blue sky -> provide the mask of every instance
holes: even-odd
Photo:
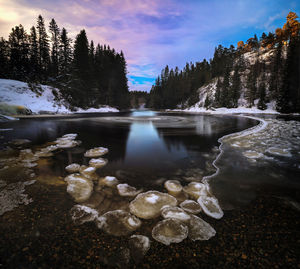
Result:
[[[259,38],[263,32],[275,31],[276,27],[282,27],[289,11],[293,11],[300,15],[300,0],[292,0],[188,0],[89,0],[0,0],[0,36],[7,38],[11,28],[18,24],[23,24],[28,31],[36,21],[37,16],[41,14],[48,24],[51,18],[55,18],[60,28],[65,27],[73,38],[84,28],[87,32],[89,40],[102,44],[108,44],[118,51],[123,50],[128,66],[128,77],[130,90],[144,90],[149,91],[156,77],[160,74],[161,70],[167,63],[172,69],[176,66],[182,68],[186,62],[194,62],[213,57],[214,48],[220,44],[224,46],[235,45],[241,40],[245,41],[256,33]]]

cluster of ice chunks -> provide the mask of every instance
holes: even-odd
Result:
[[[269,160],[274,160],[274,157],[288,158],[293,156],[293,151],[298,151],[299,147],[300,127],[300,123],[297,121],[288,121],[273,119],[264,119],[266,126],[265,128],[257,132],[253,132],[240,137],[231,136],[223,140],[223,142],[227,142],[234,147],[238,148],[243,151],[242,153],[249,161],[254,162],[258,159]],[[251,147],[251,150],[248,149]]]

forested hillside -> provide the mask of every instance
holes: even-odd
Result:
[[[276,29],[275,33],[271,32],[267,34],[263,33],[259,40],[256,35],[248,39],[246,43],[242,41],[238,42],[236,49],[232,44],[228,49],[220,45],[215,49],[214,57],[209,61],[204,59],[202,62],[191,63],[187,63],[183,70],[179,70],[178,67],[171,69],[167,66],[162,70],[161,74],[157,79],[150,92],[150,106],[157,109],[165,108],[188,108],[199,102],[199,96],[205,96],[205,100],[200,104],[207,108],[212,107],[217,108],[222,107],[231,108],[235,108],[242,104],[248,107],[255,106],[262,110],[267,108],[266,104],[271,101],[276,102],[276,109],[280,112],[287,113],[300,112],[300,25],[296,13],[290,12],[287,17],[286,23],[280,28]]]
[[[36,26],[32,26],[29,33],[24,28],[21,24],[13,28],[7,41],[1,36],[0,41],[0,78],[20,80],[29,83],[33,88],[35,84],[45,84],[53,86],[59,89],[65,99],[73,106],[84,108],[97,107],[100,105],[108,105],[122,109],[129,107],[129,96],[127,78],[126,62],[122,51],[118,53],[108,45],[93,44],[93,41],[89,42],[85,30],[81,30],[74,42],[69,38],[67,30],[64,28],[60,29],[54,19],[52,19],[47,30],[43,17],[39,15]]]

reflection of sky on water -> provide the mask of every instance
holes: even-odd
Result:
[[[151,167],[149,166],[154,167],[158,165],[162,166],[165,162],[166,165],[171,164],[171,162],[188,156],[187,152],[183,146],[177,147],[167,147],[163,140],[159,135],[157,131],[152,122],[136,122],[131,124],[128,139],[127,138],[126,153],[124,163],[128,165]]]
[[[153,116],[157,115],[156,114],[156,112],[147,110],[136,110],[138,111],[133,111],[131,114],[132,117],[143,117],[141,116],[145,117],[150,116],[148,117]]]

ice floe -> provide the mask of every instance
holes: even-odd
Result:
[[[202,195],[207,195],[207,192],[205,184],[197,182],[190,182],[188,185],[183,188],[183,191],[191,198],[196,200]]]
[[[201,196],[200,196],[197,201],[200,205],[205,214],[216,219],[218,219],[222,218],[224,214],[220,206],[219,205],[218,201],[215,197]]]
[[[166,206],[162,208],[161,213],[161,214],[164,219],[173,218],[171,219],[176,219],[183,222],[188,222],[186,221],[190,220],[190,215],[187,213],[182,209],[178,207],[172,206]]]
[[[98,147],[91,149],[85,152],[84,156],[86,157],[90,157],[94,158],[95,157],[99,157],[105,155],[107,152],[108,154],[108,149],[104,147]]]
[[[115,187],[118,183],[119,185],[119,181],[116,177],[112,176],[107,176],[103,178],[101,178],[99,179],[98,184],[100,186]]]
[[[79,172],[81,166],[80,165],[76,163],[73,163],[65,167],[66,171],[70,173],[75,173]]]
[[[122,184],[118,184],[117,187],[118,192],[120,196],[129,197],[133,197],[139,194],[143,190],[138,190],[134,187],[131,186],[126,183]]]
[[[109,162],[105,159],[101,158],[94,158],[89,161],[89,165],[93,167],[100,168],[106,165]]]
[[[71,217],[75,224],[81,225],[82,224],[86,222],[90,222],[95,220],[98,216],[98,211],[87,206],[77,204],[72,207],[70,211]]]
[[[131,233],[140,227],[142,223],[137,217],[123,210],[115,210],[113,211],[109,211],[104,214],[96,219],[96,223],[98,227],[99,228],[103,230],[107,233],[116,236],[120,236],[127,235]]]
[[[67,188],[67,192],[73,197],[76,202],[83,202],[87,200],[91,195],[93,190],[93,185],[92,181],[91,181],[80,174],[79,173],[75,173],[68,176],[64,179],[68,184]]]
[[[181,203],[180,202],[180,207],[185,211],[192,214],[197,214],[201,212],[202,211],[201,207],[198,203],[193,200],[186,200]]]
[[[182,191],[182,187],[180,182],[177,180],[169,180],[164,183],[165,188],[167,189],[169,194],[172,195],[176,196],[177,195]]]
[[[209,224],[200,218],[194,215],[191,215],[190,218],[188,225],[189,229],[189,232],[188,237],[192,240],[194,241],[199,240],[208,240],[212,237],[215,236],[216,232],[214,228]]]
[[[175,219],[166,219],[157,223],[154,227],[152,231],[152,237],[157,241],[166,245],[170,245],[172,243],[178,243],[182,241],[187,238],[188,234],[188,229],[187,225],[186,225],[180,221]]]
[[[10,184],[6,184],[3,180],[2,183],[2,190],[0,190],[0,216],[4,214],[6,212],[11,211],[15,208],[22,204],[27,205],[32,202],[33,202],[33,199],[28,197],[28,195],[24,193],[25,191],[25,187],[29,185],[35,184],[35,180],[31,180],[29,181],[12,183]]]
[[[131,256],[135,262],[139,262],[146,254],[150,248],[150,240],[147,236],[141,235],[132,235],[129,239],[129,247],[131,255]]]
[[[147,191],[149,192],[141,193],[132,201],[131,202],[129,206],[130,210],[130,212],[140,218],[147,219],[151,219],[159,216],[161,211],[162,207],[168,205],[172,206],[176,206],[177,202],[176,198],[165,193],[163,193],[156,191]]]
[[[96,168],[94,167],[88,166],[90,167],[83,165],[81,165],[79,170],[80,174],[81,174],[85,177],[91,179],[94,175],[96,171]]]

